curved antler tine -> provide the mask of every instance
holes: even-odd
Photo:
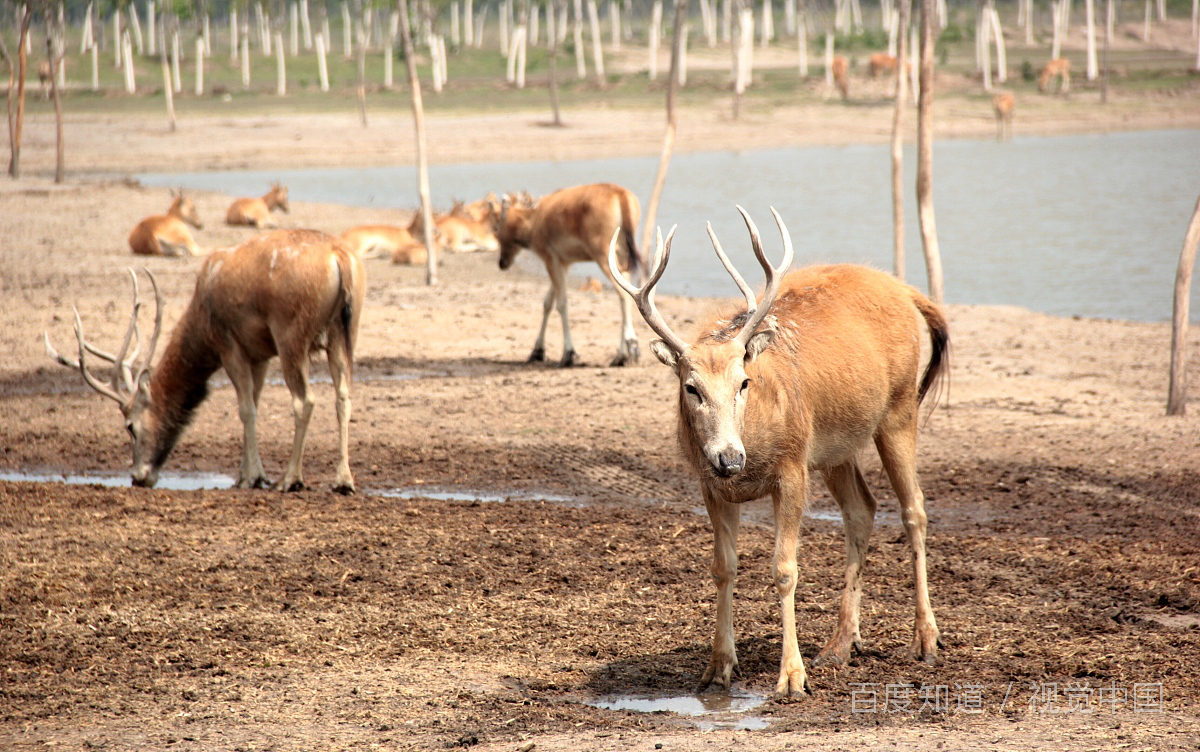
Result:
[[[49,357],[62,365],[75,369],[79,368],[79,362],[69,360],[59,353],[52,345],[48,335],[48,330],[44,334],[44,342],[47,353]]]
[[[126,377],[128,369],[126,358],[130,344],[137,328],[137,321],[140,308],[140,298],[136,274],[131,267],[129,271],[132,280],[134,295],[134,305],[129,325],[115,360],[116,367],[112,381],[113,390],[119,389],[119,385]],[[132,384],[124,384],[125,388],[132,390]]]
[[[609,270],[615,282],[632,297],[647,324],[668,346],[679,355],[687,349],[687,344],[668,327],[655,305],[654,300],[655,286],[665,270],[669,258],[671,245],[677,226],[672,226],[664,245],[661,229],[657,229],[657,240],[648,281],[640,288],[628,282],[618,267],[616,252],[620,230],[616,231],[610,243],[607,260]]]
[[[752,314],[737,336],[738,341],[745,345],[753,335],[767,314],[776,297],[782,277],[792,262],[793,250],[790,236],[779,214],[772,207],[771,210],[782,235],[785,251],[783,260],[778,268],[772,266],[766,257],[757,227],[747,213],[740,205],[737,209],[741,214],[749,231],[754,252],[762,267],[766,276],[766,283],[764,292],[756,307],[751,307]]]
[[[86,363],[86,356],[87,348],[82,330],[82,324],[77,309],[73,309],[75,320],[75,331],[79,346],[79,356],[78,367],[86,383],[101,394],[114,400],[121,404],[125,403],[125,399],[113,386],[102,384],[88,369]],[[114,375],[113,382],[114,387],[118,377]]]
[[[710,222],[706,222],[707,231],[716,253],[727,271],[733,279],[747,301],[748,310],[754,311],[757,306],[756,297],[753,291],[746,283],[726,255],[712,227]]]
[[[136,389],[143,374],[149,370],[161,331],[163,318],[163,302],[162,295],[155,277],[149,269],[142,267],[151,282],[155,295],[156,309],[155,322],[148,348],[142,361],[134,374],[132,381],[132,389]]]

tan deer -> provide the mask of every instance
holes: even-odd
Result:
[[[128,238],[128,242],[133,253],[144,255],[184,256],[194,256],[202,253],[187,225],[201,230],[203,226],[193,201],[181,192],[172,191],[173,202],[165,215],[154,215],[141,220],[131,232]]]
[[[349,229],[339,237],[358,257],[365,259],[388,257],[396,264],[415,265],[425,264],[428,256],[426,246],[414,238],[408,228],[385,225],[366,225]]]
[[[1057,90],[1064,94],[1068,93],[1070,82],[1070,59],[1059,57],[1047,62],[1040,73],[1038,81],[1038,88],[1040,92],[1047,92],[1051,81],[1057,80]]]
[[[38,67],[38,74],[39,82],[43,98],[49,99],[51,95],[51,87],[53,76],[52,67],[50,61],[41,61]],[[60,65],[62,61],[57,61]]]
[[[699,684],[729,686],[737,662],[732,617],[732,596],[737,567],[736,543],[741,503],[770,495],[775,515],[774,580],[782,608],[783,646],[776,695],[786,696],[806,690],[806,673],[798,646],[795,621],[796,553],[811,471],[819,473],[840,506],[845,528],[848,562],[836,629],[816,661],[846,663],[852,647],[860,649],[859,612],[861,577],[877,504],[858,465],[858,453],[873,441],[898,498],[911,552],[916,595],[916,619],[912,651],[918,659],[933,660],[940,637],[929,601],[925,557],[926,515],[915,469],[918,405],[948,367],[948,327],[941,310],[923,295],[882,272],[855,265],[815,266],[783,275],[793,259],[791,240],[782,219],[772,210],[786,249],[779,269],[766,259],[756,226],[739,206],[749,230],[753,249],[766,274],[766,288],[759,301],[729,261],[709,225],[709,234],[717,255],[745,297],[746,306],[722,312],[700,325],[700,335],[690,344],[671,331],[654,305],[654,288],[668,263],[673,229],[664,246],[660,233],[648,282],[638,289],[618,275],[617,282],[635,299],[642,316],[659,337],[649,347],[678,377],[678,437],[685,457],[697,474],[714,532],[713,576],[717,586],[716,628],[711,658]],[[932,347],[929,363],[918,381],[920,318],[929,328]],[[615,238],[608,256],[615,275]]]
[[[849,87],[848,74],[848,63],[845,57],[839,55],[833,57],[831,65],[831,73],[836,86],[841,94],[843,101],[848,100],[848,91]]]
[[[227,210],[226,221],[228,225],[246,225],[258,228],[273,228],[277,226],[271,215],[272,209],[279,209],[285,213],[290,213],[287,188],[278,183],[273,183],[270,191],[262,197],[254,198],[241,198],[235,199]]]
[[[499,265],[502,270],[509,268],[521,249],[530,249],[543,261],[551,280],[551,287],[544,300],[541,325],[529,362],[545,360],[545,335],[550,312],[556,305],[561,318],[563,333],[563,354],[560,366],[573,366],[577,357],[569,327],[566,278],[569,265],[578,262],[594,261],[612,282],[612,273],[605,261],[609,238],[616,234],[622,238],[620,269],[637,273],[644,265],[638,252],[635,239],[641,204],[631,191],[613,184],[592,184],[563,189],[543,197],[534,205],[506,201],[495,219],[495,231],[500,247]],[[611,365],[616,366],[635,364],[640,356],[633,326],[632,301],[618,290],[622,319],[620,345]]]
[[[133,485],[151,488],[197,407],[207,398],[209,376],[223,366],[236,391],[245,438],[237,488],[258,488],[268,485],[259,453],[256,429],[257,407],[269,361],[278,355],[284,379],[292,396],[295,432],[290,461],[275,488],[286,491],[303,489],[302,456],[314,401],[308,381],[310,355],[325,349],[336,396],[340,457],[333,490],[349,494],[355,489],[348,458],[353,352],[366,286],[361,262],[336,239],[316,231],[296,230],[262,234],[234,248],[215,251],[203,261],[190,304],[177,324],[158,365],[150,367],[161,328],[164,302],[152,274],[156,303],[155,325],[144,356],[139,360],[138,314],[141,305],[134,273],[134,304],[131,319],[118,355],[110,355],[86,342],[78,312],[74,315],[79,360],[71,360],[59,354],[45,335],[48,354],[61,364],[78,369],[89,386],[118,403],[133,444]],[[106,384],[91,373],[86,360],[89,353],[113,365],[112,377]]]
[[[498,250],[498,242],[493,229],[494,220],[489,209],[478,209],[480,202],[469,205],[456,203],[449,212],[434,217],[435,235],[440,249],[455,253]],[[423,237],[423,217],[418,211],[408,229],[413,238]]]
[[[1012,136],[1012,124],[1015,107],[1015,100],[1013,94],[1007,91],[1001,91],[993,95],[992,100],[993,109],[997,125],[997,141],[1003,141],[1010,140]]]
[[[885,53],[874,53],[869,56],[868,65],[868,75],[872,78],[876,78],[883,73],[895,73],[898,63],[896,57]]]

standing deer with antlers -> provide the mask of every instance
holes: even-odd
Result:
[[[279,209],[285,213],[289,213],[288,192],[286,187],[277,182],[272,184],[270,191],[261,197],[251,198],[238,198],[233,201],[227,211],[226,221],[228,225],[246,225],[258,228],[273,228],[277,226],[271,215],[272,209]]]
[[[277,231],[256,237],[235,248],[217,251],[204,260],[190,304],[179,321],[158,364],[150,367],[161,329],[164,304],[154,276],[147,271],[155,291],[156,311],[153,333],[139,363],[138,316],[141,304],[133,271],[134,311],[118,354],[110,355],[85,341],[79,314],[74,312],[79,360],[69,360],[54,349],[47,333],[44,340],[50,356],[63,365],[78,369],[89,386],[118,403],[133,442],[133,485],[151,488],[195,411],[208,395],[208,378],[223,366],[235,388],[245,437],[237,488],[260,488],[268,485],[259,453],[256,430],[257,405],[270,359],[277,355],[291,396],[296,428],[291,456],[277,489],[287,491],[303,489],[302,458],[314,400],[308,385],[309,357],[318,350],[325,350],[335,391],[340,455],[334,490],[345,494],[355,491],[347,453],[353,352],[365,290],[362,262],[336,239],[316,231]],[[91,373],[86,360],[89,353],[113,365],[113,374],[107,385]]]
[[[918,405],[948,367],[948,324],[938,307],[917,291],[882,272],[855,265],[815,266],[784,275],[794,255],[784,221],[771,209],[783,238],[785,258],[777,269],[765,257],[756,226],[739,206],[749,230],[753,249],[766,274],[766,289],[758,301],[708,228],[715,252],[745,297],[747,307],[721,313],[701,326],[701,335],[690,345],[671,331],[654,305],[654,288],[667,265],[674,229],[664,245],[660,233],[648,282],[640,289],[617,277],[659,339],[650,342],[651,351],[679,376],[678,435],[684,455],[697,473],[714,532],[713,576],[717,586],[716,630],[710,662],[700,682],[701,690],[713,683],[728,687],[737,662],[731,613],[741,503],[770,495],[775,515],[774,579],[782,607],[783,649],[776,694],[784,697],[807,689],[806,673],[798,647],[795,618],[796,554],[811,470],[820,474],[840,506],[845,527],[848,562],[836,630],[815,661],[846,663],[852,647],[860,650],[859,609],[861,578],[877,504],[858,465],[858,453],[873,440],[900,503],[903,523],[911,549],[917,603],[913,655],[928,662],[936,656],[939,634],[929,601],[925,557],[926,517],[915,464]],[[920,354],[918,317],[928,325],[933,353],[922,377],[917,379]]]

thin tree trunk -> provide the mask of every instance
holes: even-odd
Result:
[[[427,284],[432,286],[437,284],[437,247],[434,242],[434,231],[428,174],[428,161],[424,117],[420,83],[417,73],[411,31],[409,27],[408,0],[398,0],[401,14],[400,25],[400,33],[411,91],[418,162],[418,187],[423,227],[423,241],[427,249]]]
[[[1087,80],[1094,81],[1099,75],[1096,44],[1094,0],[1085,0],[1086,46],[1086,72]]]
[[[553,118],[553,125],[562,127],[563,123],[559,106],[558,89],[558,71],[557,67],[558,49],[558,37],[556,19],[558,15],[566,12],[565,4],[558,0],[550,0],[547,9],[547,33],[549,45],[549,60],[550,76],[549,89]]]
[[[55,50],[54,31],[54,21],[52,15],[51,7],[46,5],[44,15],[46,38],[46,50],[51,71],[50,84],[55,114],[56,138],[56,165],[54,182],[59,185],[64,179],[64,158],[65,152],[63,115],[60,92],[58,81],[58,74],[61,61]]]
[[[325,38],[323,33],[318,33],[315,38],[315,44],[318,62],[318,69],[320,89],[323,92],[329,92],[329,81]]]
[[[358,27],[358,42],[356,58],[356,97],[359,108],[361,126],[368,127],[368,119],[366,103],[365,65],[367,41],[365,37],[365,31],[360,20]]]
[[[150,56],[154,56],[158,54],[157,45],[157,21],[156,6],[154,0],[147,0],[146,5],[147,29],[147,51]],[[236,16],[236,11],[230,11]]]
[[[807,78],[809,74],[808,45],[807,42],[807,15],[804,10],[800,10],[797,14],[796,22],[798,51],[798,70],[800,77]]]
[[[174,94],[170,63],[167,50],[168,46],[166,42],[166,24],[164,17],[164,22],[161,26],[162,32],[160,58],[164,87],[165,103],[167,111],[169,133],[177,130],[177,123],[173,99]]]
[[[990,25],[996,49],[996,62],[995,75],[996,81],[1004,84],[1007,80],[1007,66],[1006,47],[998,13],[995,7],[992,5],[987,8],[991,20]]]
[[[1174,289],[1174,298],[1167,414],[1171,416],[1184,415],[1186,411],[1186,340],[1188,327],[1191,279],[1197,248],[1200,243],[1200,201],[1199,199],[1186,232],[1178,263]]]
[[[666,104],[667,112],[667,125],[653,189],[646,208],[640,246],[644,255],[649,253],[654,232],[657,212],[663,190],[675,144],[677,124],[676,113],[676,103],[679,85],[678,69],[680,64],[686,19],[688,0],[677,0],[676,4],[670,69]]]
[[[977,50],[981,66],[983,89],[989,93],[992,89],[991,49],[989,39],[991,35],[991,16],[987,11],[986,6],[981,6],[977,15]]]
[[[573,35],[577,77],[580,79],[585,79],[587,74],[586,69],[586,54],[584,46],[582,29],[583,25],[582,17],[583,11],[582,0],[573,0]]]
[[[896,87],[891,139],[892,178],[894,234],[894,275],[902,282],[905,278],[905,260],[903,192],[903,115],[907,94],[907,73],[906,69],[908,60],[907,30],[910,22],[910,0],[898,0],[898,19],[894,25],[897,46]]]
[[[464,46],[468,47],[472,46],[474,42],[473,29],[474,20],[473,11],[473,0],[464,0],[463,13],[463,42]]]
[[[657,61],[659,49],[659,41],[662,18],[662,0],[655,0],[652,9],[651,22],[648,39],[649,63],[648,74],[649,80],[654,80],[657,75]]]
[[[918,164],[916,189],[918,205],[918,216],[925,256],[929,283],[929,296],[936,304],[944,300],[942,271],[933,204],[932,147],[933,140],[932,125],[934,30],[935,0],[921,0],[920,66],[920,88],[918,104]]]
[[[241,58],[240,60],[243,86],[247,90],[250,86],[251,81],[250,68],[250,55],[249,46],[250,40],[249,27],[243,29],[240,41],[241,47]]]
[[[602,36],[598,16],[598,11],[595,0],[587,0],[587,7],[597,85],[601,88],[606,88],[602,43]]]
[[[1110,57],[1110,51],[1112,39],[1113,18],[1114,8],[1114,0],[1107,0],[1106,5],[1106,31],[1104,43],[1103,66],[1101,88],[1101,103],[1106,104],[1108,100],[1108,92]]]
[[[276,96],[285,96],[287,91],[286,74],[286,63],[285,52],[283,42],[283,36],[281,31],[276,31],[274,37],[274,42],[276,49],[277,85]]]
[[[204,61],[205,49],[203,39],[198,37],[196,41],[196,61],[195,84],[195,92],[196,96],[202,96],[204,92]]]

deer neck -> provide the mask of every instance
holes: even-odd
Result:
[[[177,326],[153,373],[150,385],[150,408],[155,417],[156,440],[153,462],[156,467],[161,467],[190,421],[196,408],[204,401],[208,394],[207,381],[220,365],[219,355],[206,343],[200,328],[193,323],[193,312],[190,308],[188,313]]]

